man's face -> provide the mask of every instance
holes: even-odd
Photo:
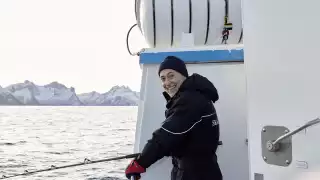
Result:
[[[160,72],[160,77],[164,91],[168,93],[170,97],[173,97],[179,89],[181,85],[186,78],[178,72],[174,70],[170,69],[165,69]]]

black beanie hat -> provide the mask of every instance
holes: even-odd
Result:
[[[185,63],[180,59],[174,56],[169,56],[164,59],[164,60],[160,65],[158,72],[159,77],[160,76],[160,72],[164,69],[172,69],[182,74],[183,76],[188,77],[188,72]]]

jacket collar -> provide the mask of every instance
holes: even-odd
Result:
[[[162,93],[164,97],[166,99],[167,105],[166,103],[166,108],[169,109],[172,105],[174,101],[179,95],[180,91],[176,91],[178,92],[172,97],[171,98],[167,92],[164,92]]]
[[[166,92],[165,91],[162,93],[164,97],[167,102],[170,101],[171,98],[170,95]]]

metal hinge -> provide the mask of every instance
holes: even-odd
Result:
[[[288,128],[281,126],[267,126],[263,127],[261,134],[262,157],[263,159],[266,163],[281,166],[288,166],[291,164],[292,160],[292,136],[305,129],[316,124],[320,123],[320,119],[316,117],[316,119],[310,121],[304,125],[291,132]]]

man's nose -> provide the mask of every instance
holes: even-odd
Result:
[[[164,85],[165,86],[169,85],[169,83],[170,83],[166,78],[166,81],[165,79],[163,83]]]

